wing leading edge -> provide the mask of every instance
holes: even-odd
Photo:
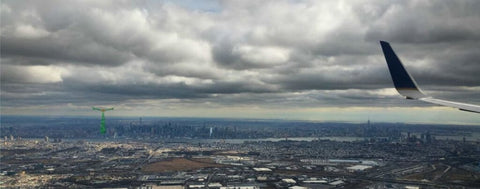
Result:
[[[419,100],[435,104],[457,108],[461,110],[471,112],[480,113],[480,106],[476,105],[463,103],[444,100],[438,99],[425,95],[417,85],[415,81],[407,71],[400,60],[395,53],[388,42],[380,41],[381,46],[389,69],[394,85],[397,91],[408,99],[412,99]]]

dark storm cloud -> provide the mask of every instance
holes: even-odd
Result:
[[[98,84],[80,83],[76,81],[64,80],[64,87],[71,91],[90,91],[93,93],[119,95],[125,96],[125,98],[130,98],[134,96],[138,99],[168,99],[201,98],[207,97],[211,94],[225,94],[248,93],[264,93],[273,92],[272,89],[265,88],[259,84],[243,82],[223,82],[208,84],[201,84],[192,86],[182,82],[177,83],[157,84]]]
[[[80,2],[47,1],[43,2],[31,2],[7,1],[2,3],[2,21],[1,50],[2,58],[14,57],[20,60],[20,64],[38,65],[37,59],[42,59],[42,64],[55,64],[68,62],[68,63],[112,66],[113,65],[121,65],[131,57],[129,53],[122,52],[115,47],[97,41],[89,35],[87,28],[82,23],[82,19],[88,19],[89,12],[88,5]]]
[[[370,70],[366,68],[362,70],[342,71],[338,71],[320,70],[316,72],[312,72],[302,73],[296,75],[290,76],[280,76],[272,82],[281,85],[287,90],[308,90],[315,89],[319,90],[346,89],[378,89],[390,84],[392,82],[388,80],[388,73],[381,75],[376,74],[383,69],[371,67]],[[337,76],[342,74],[342,77]]]
[[[9,2],[3,3],[2,24],[1,50],[2,56],[8,56],[35,58],[44,58],[49,59],[49,64],[68,63],[113,66],[121,65],[135,58],[151,60],[163,64],[185,60],[190,60],[192,56],[196,57],[195,51],[202,47],[189,36],[182,34],[183,31],[172,30],[169,21],[172,13],[167,11],[176,11],[177,8],[156,7],[160,9],[149,15],[145,7],[139,7],[140,3],[136,4],[109,2],[109,1],[94,3],[55,1],[48,1],[43,3],[33,2],[34,3]],[[180,22],[178,18],[179,14],[173,19]],[[36,64],[33,60],[30,64]],[[77,6],[74,10],[72,6]]]
[[[380,18],[373,21],[369,26],[365,36],[369,41],[376,41],[380,38],[390,40],[391,42],[404,43],[428,43],[451,42],[476,40],[480,39],[479,27],[480,22],[478,18],[480,15],[478,11],[480,7],[479,1],[471,0],[457,2],[453,1],[443,1],[439,2],[431,1],[399,1],[388,6],[383,6],[381,11]],[[363,11],[360,16],[366,14]]]
[[[69,36],[49,37],[37,39],[25,39],[1,37],[1,45],[2,47],[0,53],[6,58],[12,58],[19,59],[19,64],[28,64],[32,65],[45,64],[55,64],[63,62],[69,62],[82,64],[103,65],[110,66],[122,64],[129,59],[129,54],[123,53],[115,49],[94,42],[74,35]],[[38,58],[42,61],[37,62]]]
[[[480,17],[478,1],[375,1],[350,2],[335,1],[227,1],[211,2],[211,8],[186,2],[181,3],[148,1],[1,1],[1,28],[0,37],[2,106],[64,104],[109,104],[122,103],[131,100],[176,99],[184,103],[194,103],[208,102],[222,106],[233,106],[243,104],[280,107],[357,106],[403,106],[405,102],[393,91],[384,92],[384,88],[392,88],[392,83],[378,41],[385,40],[390,42],[408,69],[420,85],[435,94],[446,98],[460,96],[467,101],[478,98],[480,75]],[[443,93],[438,92],[446,88],[450,90]]]
[[[249,93],[269,93],[276,92],[276,89],[273,88],[265,85],[261,83],[249,82],[235,81],[237,82],[226,82],[220,81],[215,83],[202,86],[197,86],[195,87],[196,91],[201,92],[199,93],[214,94],[228,94]]]

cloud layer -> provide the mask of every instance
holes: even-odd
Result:
[[[188,1],[1,1],[1,104],[4,111],[18,106],[47,108],[51,106],[70,105],[80,107],[92,105],[111,105],[134,109],[143,104],[134,102],[156,101],[162,105],[175,104],[179,107],[194,106],[231,107],[258,106],[266,108],[299,107],[394,107],[405,106],[405,102],[391,89],[392,85],[378,41],[383,40],[390,41],[395,49],[417,81],[428,93],[447,98],[461,97],[464,102],[480,103],[480,17],[478,1],[378,1],[370,0],[353,2],[349,1],[207,1],[203,4]],[[429,106],[415,102],[413,106]]]

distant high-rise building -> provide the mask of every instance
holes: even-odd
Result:
[[[431,143],[432,141],[432,137],[429,131],[428,133],[427,131],[426,136],[426,141],[427,143]]]
[[[371,137],[375,135],[375,134],[371,132],[373,132],[370,124],[370,120],[368,117],[367,123],[365,128],[364,126],[363,136],[364,134],[364,141],[368,141],[369,140],[368,137]]]
[[[14,139],[13,135],[10,135],[10,140],[13,141]]]
[[[47,136],[45,136],[44,140],[46,141],[44,142],[49,142],[49,137]]]

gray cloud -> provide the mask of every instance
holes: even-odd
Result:
[[[0,52],[7,58],[19,58],[22,64],[38,65],[36,60],[40,59],[42,63],[40,64],[46,64],[47,60],[51,64],[68,61],[74,63],[98,65],[107,65],[107,66],[123,64],[128,59],[129,55],[120,52],[110,47],[101,45],[92,41],[88,43],[88,39],[83,39],[77,36],[67,36],[51,37],[36,39],[28,39],[8,38],[2,36],[2,48]]]
[[[447,1],[442,2],[422,1],[407,1],[399,2],[380,8],[381,14],[377,14],[381,19],[375,19],[368,29],[365,36],[367,40],[376,41],[378,38],[387,39],[393,42],[408,43],[428,43],[451,42],[478,40],[480,39],[480,35],[477,31],[480,29],[478,17],[479,15],[478,10],[480,6],[477,1],[472,0],[468,1],[457,2]],[[359,15],[368,15],[368,12],[360,12]]]
[[[183,104],[201,104],[206,102],[220,106],[248,105],[273,107],[362,106],[404,106],[404,102],[394,93],[381,92],[392,85],[378,41],[385,40],[390,42],[419,84],[433,94],[448,98],[459,96],[467,102],[477,102],[479,97],[480,23],[480,3],[476,1],[374,1],[354,2],[305,0],[304,1],[213,1],[201,6],[194,3],[184,3],[148,1],[103,1],[97,2],[67,1],[1,1],[1,28],[0,37],[2,106],[8,107],[33,105],[92,104],[127,104],[134,100],[174,99]]]

